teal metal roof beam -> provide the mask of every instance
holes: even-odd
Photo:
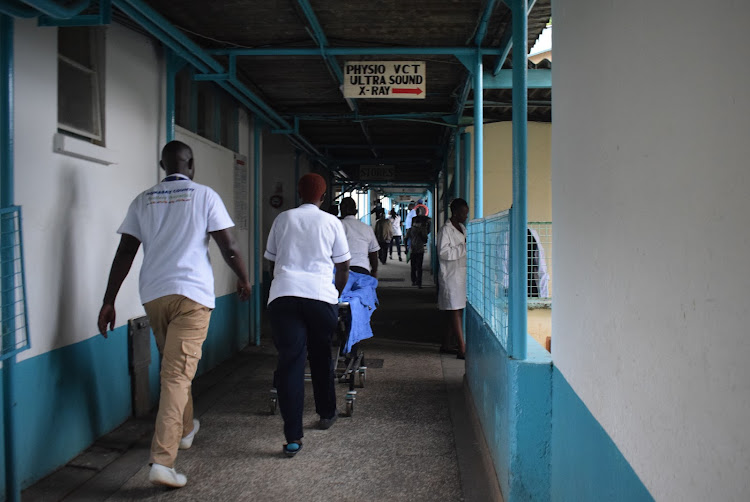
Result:
[[[407,150],[422,149],[437,150],[442,149],[442,146],[409,144],[407,145],[385,145],[377,144],[372,146],[379,149],[400,149]],[[367,149],[369,145],[344,144],[323,144],[318,146],[322,149]]]
[[[340,86],[344,83],[344,75],[335,56],[327,54],[329,44],[326,36],[308,0],[298,0],[298,3],[302,9],[313,32],[313,38],[318,44],[325,61]],[[372,140],[365,123],[359,122],[363,134],[368,144],[372,144]],[[356,100],[348,100],[353,112],[358,115],[359,109]],[[379,157],[377,151],[371,146],[369,147],[375,157]]]
[[[433,186],[433,184],[429,182],[407,182],[391,181],[369,180],[361,180],[357,181],[340,183],[345,186],[352,185],[359,185],[383,187],[404,188],[429,188]]]
[[[507,29],[499,45],[502,50],[502,52],[498,58],[492,70],[492,75],[497,75],[500,71],[512,48],[513,44],[512,30],[507,32]],[[527,19],[536,1],[537,0],[528,0],[527,13]],[[512,8],[509,1],[504,1],[508,6]]]
[[[33,18],[41,15],[41,12],[26,5],[16,0],[5,0],[0,2],[0,14],[10,16],[8,17],[27,18]]]
[[[297,116],[302,120],[332,121],[345,120],[367,120],[390,119],[418,119],[441,118],[446,114],[443,112],[414,112],[416,113],[388,114],[358,115],[353,113],[341,114],[327,114],[323,113],[317,114],[304,114]]]
[[[486,89],[513,89],[513,70],[507,69],[499,72],[495,75],[491,75],[485,72],[483,76],[483,87]],[[527,88],[551,88],[551,70],[547,69],[531,69],[527,71]]]
[[[97,26],[102,26],[111,24],[111,0],[100,0],[98,3],[98,14],[77,15],[67,19],[58,19],[48,16],[41,16],[38,21],[38,26],[76,27]]]
[[[478,51],[483,55],[501,55],[500,49],[494,48],[481,48],[460,46],[456,47],[410,47],[393,46],[389,47],[328,47],[324,54],[334,56],[383,55],[428,55],[469,56],[476,55]],[[207,50],[207,54],[220,55],[253,56],[321,56],[321,48],[297,48],[281,47],[279,48],[240,48]]]
[[[21,2],[37,10],[41,13],[57,19],[68,19],[74,17],[88,7],[90,3],[90,0],[78,0],[67,6],[64,6],[50,0],[21,0]]]

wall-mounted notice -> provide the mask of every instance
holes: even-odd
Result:
[[[350,61],[345,64],[344,73],[344,98],[378,98],[401,99],[424,99],[426,95],[426,63],[422,61]]]

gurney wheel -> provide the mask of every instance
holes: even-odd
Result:
[[[360,389],[365,387],[366,375],[366,368],[360,368],[358,372],[359,374],[359,385]]]
[[[271,415],[275,415],[277,410],[278,400],[276,388],[271,391],[270,404],[269,402],[270,413]]]

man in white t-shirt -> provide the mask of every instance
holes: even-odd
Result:
[[[325,196],[326,182],[319,174],[310,173],[299,179],[298,190],[302,204],[297,208],[284,211],[276,217],[269,233],[265,257],[270,261],[272,280],[268,304],[274,343],[278,352],[278,363],[274,378],[287,443],[281,449],[286,456],[294,456],[302,448],[303,426],[305,358],[309,361],[316,411],[320,417],[319,429],[329,429],[337,419],[335,387],[331,350],[331,338],[338,320],[338,300],[348,280],[350,253],[342,224],[335,216],[319,209]]]
[[[162,358],[160,399],[150,457],[151,469],[149,478],[152,483],[178,488],[186,485],[187,477],[176,472],[174,465],[178,449],[189,449],[201,424],[193,416],[191,388],[208,328],[211,312],[215,305],[213,272],[208,252],[209,236],[214,238],[225,261],[238,277],[237,290],[241,301],[248,298],[251,288],[239,248],[230,230],[234,225],[219,195],[211,188],[193,182],[194,170],[193,155],[189,146],[179,141],[172,141],[163,147],[160,165],[168,175],[162,182],[143,192],[134,199],[120,228],[121,240],[113,262],[105,295],[98,319],[99,332],[107,338],[107,327],[114,330],[116,314],[114,306],[116,296],[131,267],[139,247],[143,244],[144,256],[139,279],[139,291]]]
[[[378,261],[378,253],[380,247],[373,229],[370,225],[360,221],[356,218],[357,210],[356,204],[353,198],[346,197],[341,200],[340,209],[342,217],[341,221],[343,225],[351,255],[350,271],[360,273],[377,277]]]

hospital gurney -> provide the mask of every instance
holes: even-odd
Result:
[[[335,376],[340,383],[348,383],[349,389],[345,397],[345,416],[352,416],[357,395],[355,388],[355,375],[359,375],[359,387],[364,388],[366,380],[366,370],[364,354],[359,348],[359,344],[355,344],[347,354],[346,349],[351,325],[351,314],[349,302],[338,302],[338,321],[332,339],[332,365]],[[278,405],[278,397],[275,386],[270,392],[270,413],[275,415]],[[305,381],[311,381],[311,374],[306,370],[305,375]]]

